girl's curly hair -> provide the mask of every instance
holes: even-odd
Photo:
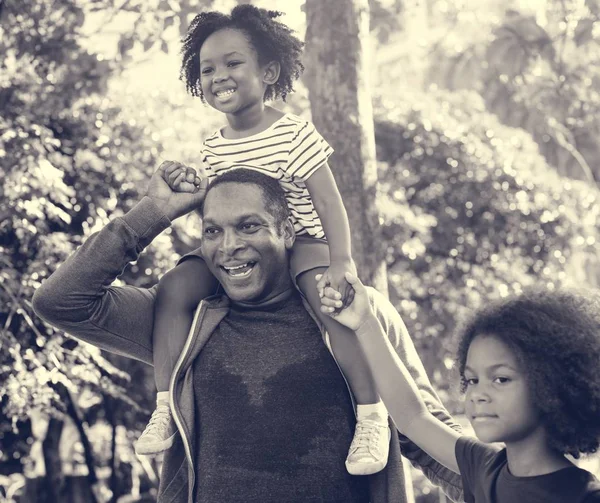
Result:
[[[528,290],[523,294],[486,307],[474,315],[458,332],[457,361],[463,392],[466,384],[464,374],[469,346],[476,336],[485,334],[497,337],[513,350],[526,376],[535,405],[540,412],[551,447],[564,454],[570,454],[577,458],[580,453],[592,453],[598,451],[600,436],[600,299],[597,294],[589,292],[585,294],[563,289],[554,291],[536,288]]]
[[[251,44],[257,52],[260,64],[272,61],[278,61],[281,67],[279,77],[276,83],[268,86],[265,92],[264,100],[274,99],[280,97],[285,101],[286,95],[293,91],[293,82],[298,79],[304,69],[300,59],[304,44],[293,34],[293,30],[275,19],[280,16],[281,12],[262,9],[251,5],[243,4],[235,7],[229,15],[213,11],[198,14],[193,20],[183,41],[182,54],[181,80],[185,81],[187,92],[204,100],[200,79],[199,52],[206,39],[215,32],[227,28],[240,30],[248,37]]]

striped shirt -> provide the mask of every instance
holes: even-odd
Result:
[[[287,113],[265,130],[249,137],[238,139],[225,139],[219,130],[205,140],[201,152],[206,176],[209,180],[232,169],[243,168],[253,169],[278,180],[285,193],[295,230],[298,235],[307,235],[320,239],[325,238],[321,221],[315,209],[305,182],[311,176],[327,161],[333,150],[318,132],[313,124],[295,115]]]

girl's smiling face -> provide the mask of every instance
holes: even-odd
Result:
[[[465,410],[478,438],[485,442],[501,442],[508,443],[522,441],[542,426],[538,411],[533,402],[530,389],[522,368],[511,348],[492,334],[484,334],[474,337],[468,351],[464,374],[466,385]]]
[[[260,65],[257,52],[250,42],[247,36],[240,30],[227,28],[218,31],[210,35],[203,44],[199,52],[201,85],[204,96],[208,104],[214,108],[226,114],[237,114],[256,105],[262,106],[266,88],[270,81],[269,65]]]

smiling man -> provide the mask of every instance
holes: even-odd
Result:
[[[90,237],[39,289],[33,299],[35,311],[47,321],[81,339],[118,354],[152,363],[152,323],[156,289],[108,286],[172,220],[203,204],[203,238],[201,254],[226,293],[203,301],[197,309],[191,329],[171,378],[171,405],[179,436],[165,454],[158,503],[201,502],[298,502],[407,502],[400,451],[423,470],[426,476],[456,499],[461,495],[460,480],[393,429],[388,465],[380,474],[358,477],[349,475],[344,466],[347,446],[352,437],[355,420],[353,402],[345,381],[324,342],[326,338],[294,287],[289,272],[290,251],[295,239],[285,197],[277,181],[253,171],[239,169],[218,177],[207,189],[195,194],[173,192],[164,180],[164,163],[151,179],[147,194],[127,215],[113,220],[100,232]],[[433,414],[445,423],[455,426],[433,390],[401,320],[389,302],[372,290],[373,308]]]

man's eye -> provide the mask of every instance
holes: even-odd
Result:
[[[213,227],[208,227],[204,229],[204,234],[209,235],[213,235],[217,233],[218,233],[218,229]]]
[[[241,229],[246,231],[250,231],[255,230],[257,229],[259,225],[255,223],[245,223],[241,225]]]

